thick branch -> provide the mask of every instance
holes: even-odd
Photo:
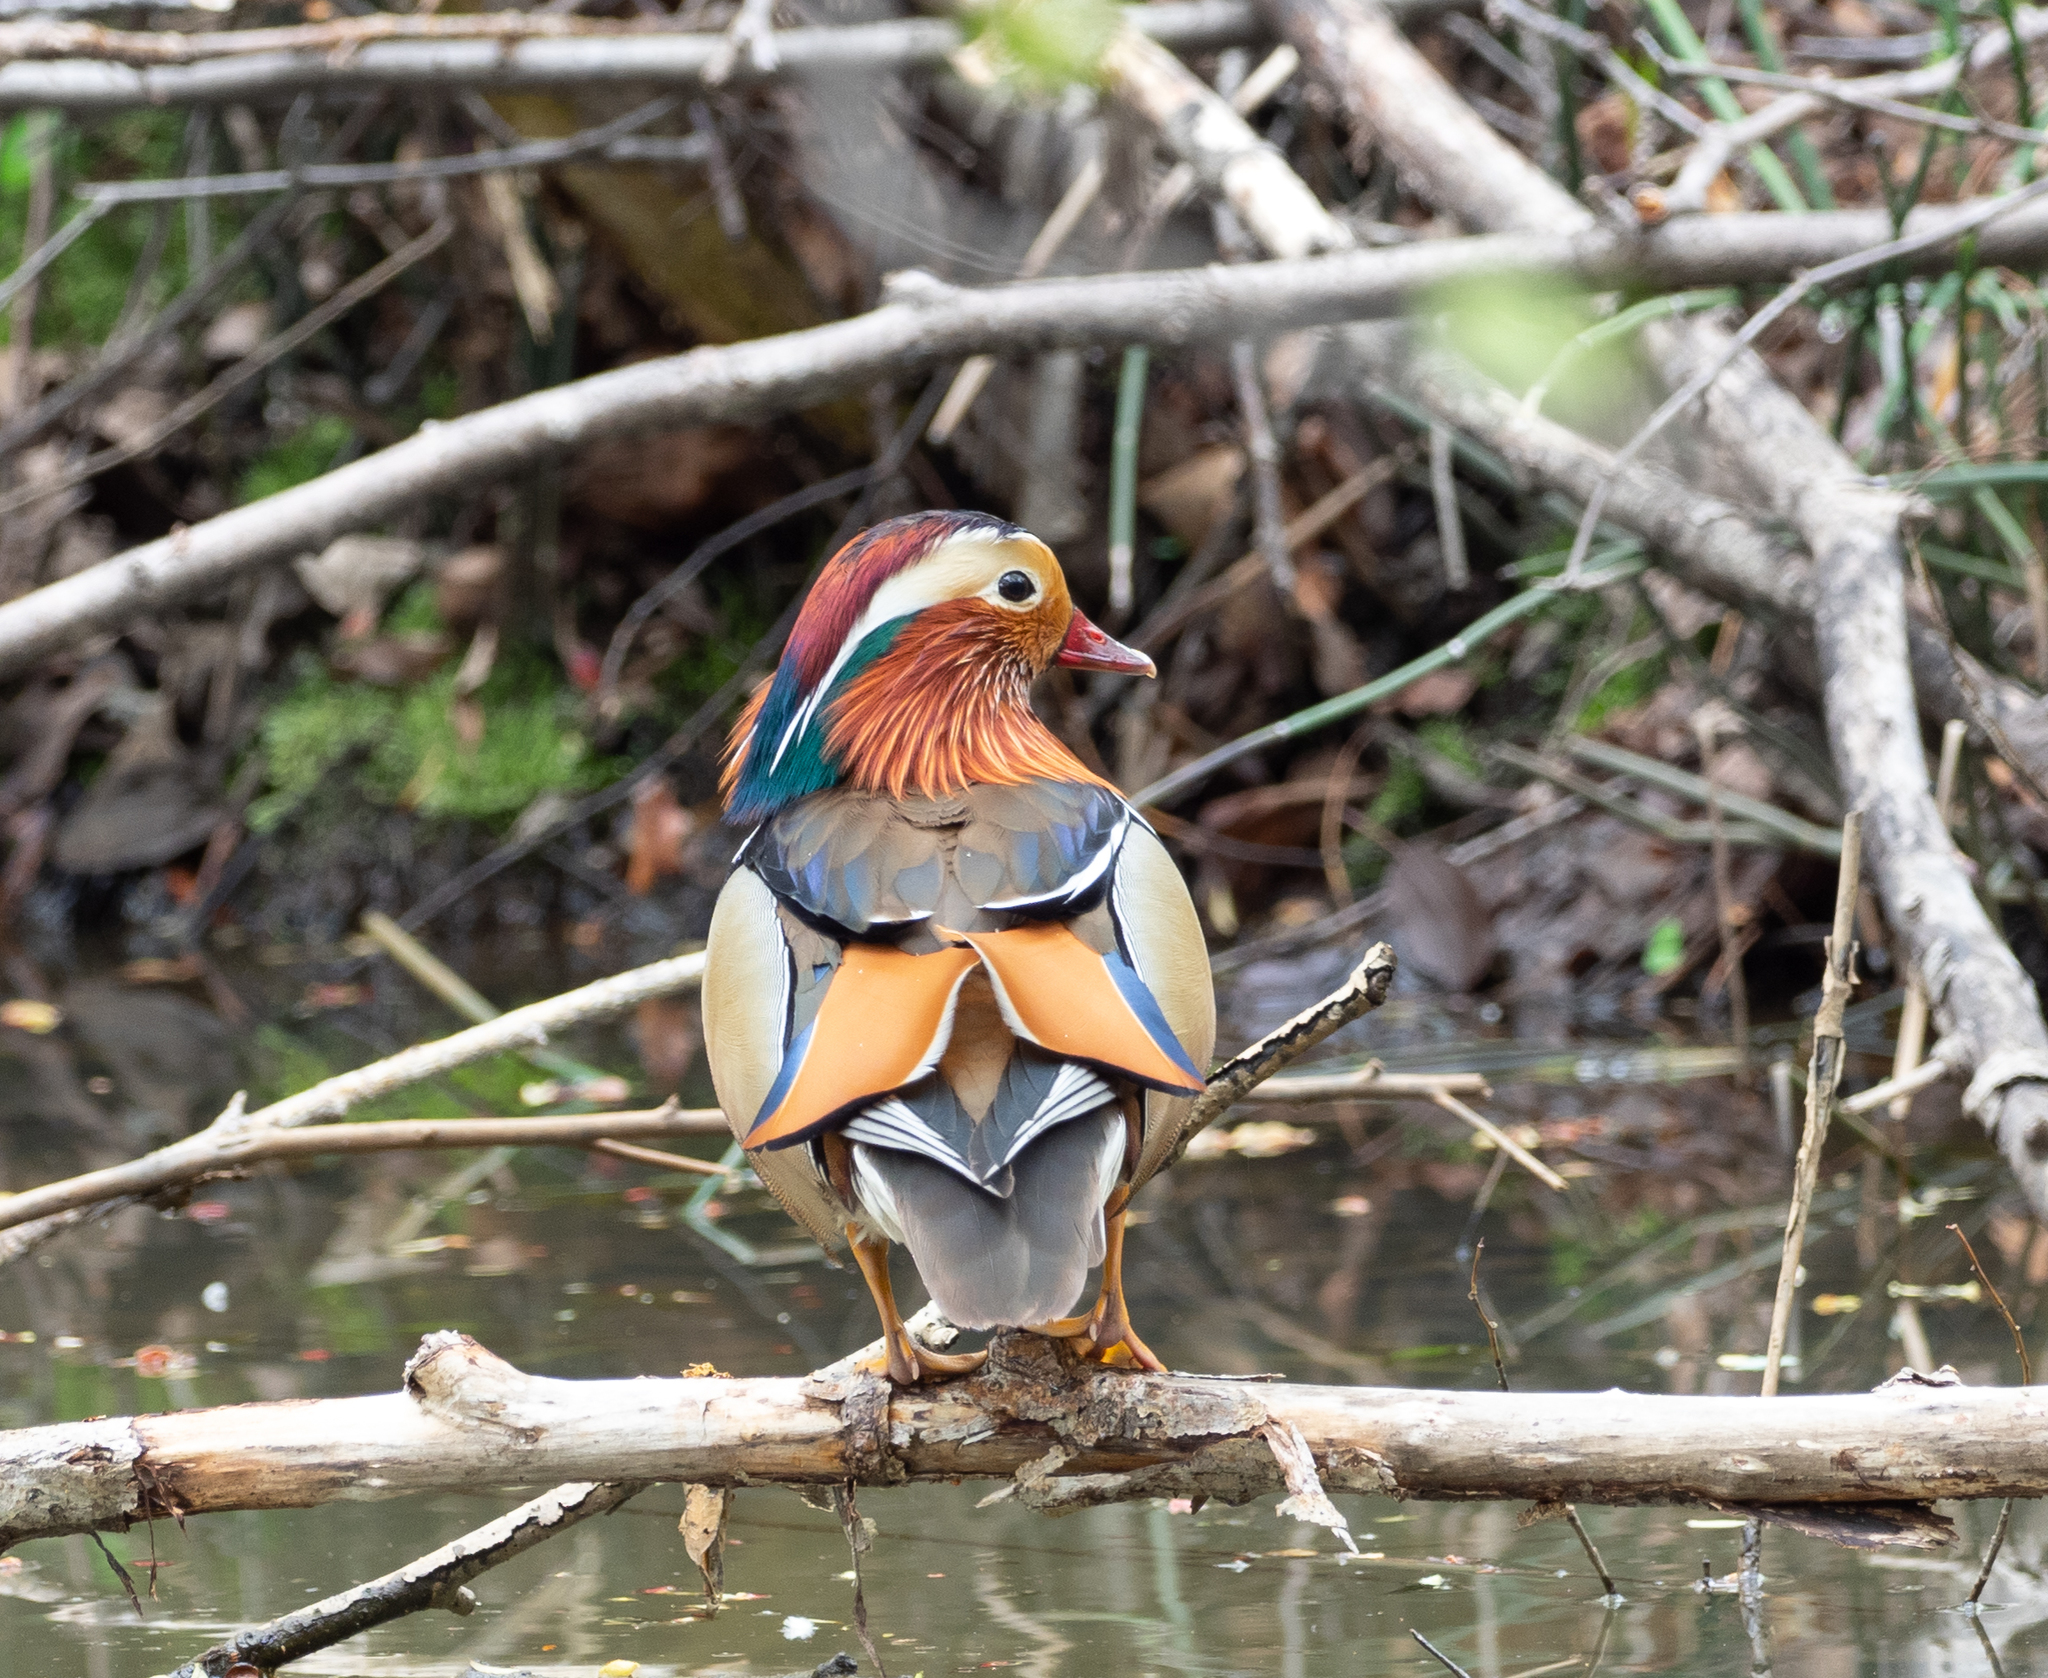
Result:
[[[572,1381],[528,1376],[454,1332],[426,1339],[401,1392],[369,1397],[268,1403],[62,1424],[0,1434],[0,1550],[34,1537],[126,1528],[150,1516],[316,1505],[348,1497],[603,1477],[718,1485],[1014,1479],[1024,1500],[1053,1510],[1124,1498],[1203,1493],[1237,1503],[1284,1487],[1261,1428],[1298,1428],[1326,1489],[1414,1498],[1649,1503],[1888,1505],[1932,1499],[2048,1495],[2048,1459],[2039,1448],[2043,1405],[2031,1391],[1895,1382],[1873,1394],[1750,1399],[1606,1393],[1528,1394],[1302,1386],[1109,1371],[1071,1364],[1052,1343],[1023,1333],[1000,1337],[984,1374],[934,1388],[895,1390],[877,1377]]]
[[[831,325],[733,346],[707,347],[580,380],[447,422],[312,481],[137,548],[0,606],[0,677],[17,673],[80,636],[206,593],[253,568],[320,549],[340,534],[376,525],[425,497],[474,487],[607,438],[687,424],[762,419],[858,392],[884,373],[895,377],[978,352],[1027,353],[1107,342],[1192,343],[1261,335],[1302,326],[1396,315],[1448,282],[1477,275],[1544,274],[1593,288],[1689,286],[1743,278],[1777,278],[1825,257],[1883,242],[1891,232],[1882,211],[1830,215],[1693,217],[1641,235],[1591,229],[1564,235],[1440,241],[1287,262],[1037,282],[966,291],[920,275],[901,276],[881,309]],[[2048,260],[2048,206],[2029,206],[1980,234],[1981,260],[2025,267]],[[1951,208],[1916,215],[1908,229],[1936,226]]]

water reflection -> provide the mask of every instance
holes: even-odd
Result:
[[[1574,1186],[1556,1197],[1471,1149],[1461,1128],[1423,1108],[1364,1107],[1314,1116],[1315,1143],[1279,1157],[1191,1160],[1146,1194],[1131,1244],[1131,1303],[1146,1336],[1174,1366],[1335,1382],[1485,1387],[1493,1378],[1460,1251],[1485,1236],[1484,1280],[1518,1387],[1750,1392],[1766,1325],[1784,1170],[1767,1101],[1717,1079],[1671,1082],[1694,1046],[1658,1030],[1585,1036],[1413,1001],[1351,1031],[1335,1047],[1400,1065],[1511,1065],[1488,1112],[1531,1131]],[[1735,1572],[1740,1531],[1697,1511],[1588,1509],[1586,1516],[1630,1600],[1610,1617],[1566,1526],[1516,1527],[1514,1509],[1344,1500],[1363,1558],[1262,1505],[1190,1512],[1160,1504],[1043,1518],[965,1486],[876,1492],[862,1501],[881,1533],[864,1566],[870,1616],[890,1672],[1314,1677],[1427,1671],[1415,1628],[1479,1678],[1566,1671],[1914,1675],[1989,1671],[1984,1635],[2010,1673],[2048,1669],[2048,1516],[2022,1505],[1981,1625],[1956,1612],[1996,1510],[1963,1506],[1959,1558],[1852,1554],[1776,1530],[1766,1537],[1763,1618],[1749,1625],[1735,1593],[1694,1587]],[[558,1375],[670,1374],[698,1362],[736,1373],[800,1373],[872,1337],[866,1290],[797,1249],[778,1210],[743,1184],[719,1190],[706,1213],[771,1259],[749,1266],[688,1227],[696,1185],[571,1151],[537,1150],[506,1160],[398,1156],[209,1185],[176,1217],[137,1208],[0,1273],[0,1424],[387,1389],[422,1332],[460,1327],[523,1368]],[[681,1491],[660,1488],[479,1581],[476,1617],[421,1616],[296,1665],[305,1674],[591,1673],[609,1659],[639,1661],[641,1673],[805,1674],[840,1648],[855,1654],[848,1555],[835,1519],[781,1490],[739,1495],[722,1613],[699,1618],[696,1577],[675,1534]],[[518,1502],[512,1492],[213,1517],[108,1541],[155,1592],[141,1624],[87,1539],[32,1543],[0,1565],[0,1673],[132,1678],[164,1672],[227,1632],[396,1566]],[[1896,1184],[1844,1154],[1818,1200],[1799,1348],[1807,1387],[1867,1388],[1899,1365],[1890,1282],[1930,1288],[1968,1276],[1941,1223],[1961,1217],[2029,1325],[2048,1301],[2048,1244],[2010,1202],[1981,1148],[1932,1103],[1916,1124],[1922,1216],[1900,1224]],[[27,1075],[0,1089],[6,1182],[17,1185],[101,1162],[210,1111],[227,1086],[218,1042],[191,1056],[124,1043],[91,992],[80,1031],[4,1046]],[[229,974],[265,1024],[233,1040],[243,1079],[273,1088],[436,1029],[436,1019],[395,989],[339,1017],[306,1010],[302,975],[254,966]],[[1918,1300],[1932,1350],[1974,1383],[2011,1380],[2004,1330],[1966,1299]],[[411,1112],[483,1111],[516,1098],[516,1064],[419,1092]],[[1255,968],[1230,1016],[1250,1036],[1299,1000]],[[636,1046],[626,1030],[590,1036],[576,1052],[630,1071]]]

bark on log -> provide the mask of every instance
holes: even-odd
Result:
[[[1306,1386],[1077,1366],[1056,1344],[1022,1332],[999,1337],[984,1373],[933,1388],[895,1389],[877,1375],[570,1381],[525,1375],[460,1334],[428,1335],[396,1394],[259,1404],[60,1424],[0,1434],[0,1550],[33,1538],[125,1528],[149,1518],[573,1479],[680,1481],[721,1486],[1009,1479],[1025,1504],[1053,1512],[1133,1498],[1204,1494],[1237,1503],[1287,1487],[1262,1428],[1299,1429],[1326,1490],[1426,1499],[1733,1506],[1855,1529],[1860,1512],[1928,1541],[1929,1525],[1897,1508],[1930,1500],[2048,1495],[2048,1456],[2039,1445],[2048,1405],[2029,1389],[1971,1389],[1900,1376],[1873,1394],[1707,1398],[1619,1393],[1516,1394]]]
[[[685,424],[758,420],[854,394],[885,374],[898,377],[977,352],[1030,353],[1119,341],[1174,345],[1263,335],[1299,327],[1395,315],[1444,282],[1473,275],[1542,274],[1601,290],[1631,284],[1663,289],[1737,278],[1781,278],[1829,240],[1836,255],[1882,242],[1891,232],[1882,213],[1843,212],[1833,217],[1705,216],[1636,235],[1596,228],[1573,234],[1450,241],[1238,267],[1030,282],[970,291],[918,274],[898,276],[883,307],[842,322],[742,344],[708,347],[587,378],[449,421],[307,483],[136,548],[0,606],[0,678],[16,674],[81,636],[204,595],[252,569],[321,549],[338,535],[376,525],[425,497],[475,487],[605,439]],[[1980,260],[2029,267],[2048,259],[2048,205],[2032,205],[1979,234]],[[1956,213],[1941,207],[1908,221],[1909,232]]]
[[[2037,1213],[2048,1216],[2048,1032],[2034,988],[1978,901],[1938,817],[1913,703],[1900,527],[1910,499],[1868,485],[1845,454],[1754,353],[1743,352],[1728,366],[1700,401],[1698,428],[1800,536],[1814,560],[1814,624],[1833,756],[1848,806],[1863,810],[1873,874],[1889,920],[1907,942],[1946,1044],[1971,1075],[1963,1106],[1992,1134]],[[1491,230],[1571,232],[1591,226],[1590,213],[1488,127],[1406,40],[1378,0],[1263,0],[1278,29],[1421,194],[1470,225]],[[1724,355],[1728,335],[1709,324],[1653,325],[1642,336],[1667,383],[1674,388]]]

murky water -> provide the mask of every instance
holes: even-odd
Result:
[[[1246,1118],[1322,1121],[1315,1144],[1275,1157],[1190,1161],[1147,1194],[1132,1240],[1132,1304],[1143,1333],[1174,1367],[1340,1382],[1483,1387],[1495,1380],[1468,1291],[1467,1240],[1484,1235],[1483,1278],[1522,1388],[1750,1391],[1775,1270],[1774,1203],[1785,1179],[1768,1105],[1717,1080],[1658,1082],[1690,1064],[1680,1032],[1411,1002],[1353,1029],[1339,1046],[1409,1066],[1495,1065],[1499,1120],[1532,1126],[1575,1182],[1569,1199],[1538,1192],[1511,1170],[1475,1220],[1489,1165],[1449,1119],[1415,1106],[1316,1116],[1269,1107]],[[868,1492],[880,1539],[865,1566],[868,1609],[891,1674],[1269,1674],[1282,1678],[1442,1671],[1410,1636],[1417,1629],[1477,1678],[1556,1672],[1975,1674],[2048,1671],[2048,1516],[2022,1508],[1981,1624],[1957,1612],[1994,1510],[1956,1507],[1967,1541],[1954,1557],[1856,1554],[1772,1530],[1762,1643],[1731,1595],[1694,1586],[1734,1569],[1739,1532],[1698,1510],[1587,1510],[1629,1602],[1610,1615],[1566,1526],[1516,1527],[1516,1510],[1342,1498],[1365,1558],[1260,1504],[1183,1513],[1144,1504],[1052,1520],[1006,1505],[976,1509],[986,1486]],[[741,1191],[712,1208],[718,1230],[770,1253],[748,1266],[686,1226],[690,1181],[545,1149],[451,1177],[460,1160],[403,1156],[208,1186],[185,1214],[125,1213],[102,1238],[66,1241],[0,1276],[0,1425],[388,1388],[422,1332],[460,1327],[524,1369],[566,1376],[670,1374],[701,1360],[736,1374],[796,1374],[872,1338],[872,1313],[857,1279],[806,1257],[763,1197]],[[308,1674],[588,1673],[623,1658],[643,1673],[805,1673],[840,1649],[857,1655],[848,1557],[835,1519],[780,1489],[740,1494],[722,1612],[708,1620],[675,1529],[680,1492],[659,1488],[478,1581],[475,1616],[421,1615],[298,1664]],[[386,971],[367,1000],[307,989],[327,971],[280,961],[219,971],[250,1013],[224,1027],[219,992],[53,984],[68,1024],[49,1039],[7,1033],[0,1127],[11,1185],[99,1162],[64,1139],[89,1123],[109,1158],[207,1115],[232,1084],[300,1082],[451,1023]],[[138,1678],[166,1671],[227,1633],[394,1567],[520,1501],[508,1492],[201,1518],[107,1540],[153,1595],[139,1620],[89,1539],[32,1542],[0,1565],[0,1674]],[[1967,1277],[1943,1222],[1971,1229],[2027,1321],[2048,1304],[2048,1246],[2014,1234],[1995,1169],[1935,1114],[1920,1139],[1932,1212],[1900,1231],[1893,1187],[1846,1151],[1824,1186],[1799,1333],[1808,1387],[1867,1388],[1899,1364],[1887,1283],[1935,1288]],[[2011,1381],[2009,1338],[1982,1306],[1937,1297],[1921,1308],[1934,1353],[1973,1381]],[[534,1072],[510,1063],[416,1095],[393,1112],[500,1111]],[[1254,1034],[1325,975],[1299,967],[1245,972],[1230,1017]],[[571,1045],[595,1063],[638,1072],[636,1043],[625,1027]],[[136,1367],[142,1347],[168,1348],[166,1373]],[[553,987],[503,983],[504,1003]],[[1859,1027],[1876,1043],[1884,1010],[1871,1007]]]

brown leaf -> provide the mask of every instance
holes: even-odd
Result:
[[[695,1058],[701,1039],[696,1001],[680,996],[647,998],[638,1005],[635,1016],[635,1034],[648,1089],[655,1097],[679,1093],[683,1080]]]
[[[435,581],[438,613],[451,630],[462,633],[472,629],[492,612],[503,570],[503,553],[497,546],[483,545],[467,547],[449,558],[440,568]]]
[[[1603,174],[1616,174],[1629,167],[1635,112],[1632,101],[1617,90],[1583,107],[1573,120],[1577,135],[1593,166]]]
[[[732,1489],[692,1483],[685,1486],[685,1509],[678,1526],[686,1551],[702,1575],[707,1598],[715,1603],[723,1593],[723,1556],[727,1523],[733,1500]]]
[[[417,631],[387,636],[372,636],[338,643],[328,662],[335,673],[376,687],[406,687],[430,674],[447,658],[453,647],[448,637],[432,632]]]
[[[1453,667],[1430,672],[1407,686],[1394,701],[1395,708],[1404,715],[1415,718],[1454,714],[1462,710],[1477,690],[1477,678],[1468,670]]]
[[[666,776],[656,775],[640,785],[633,795],[633,825],[625,884],[634,895],[645,895],[660,877],[683,873],[682,846],[694,828],[694,819],[679,803]]]
[[[1227,511],[1246,462],[1242,449],[1232,443],[1206,447],[1139,485],[1138,503],[1191,548],[1202,541],[1216,518]]]
[[[1410,844],[1398,850],[1384,881],[1394,903],[1398,934],[1394,941],[1403,964],[1449,990],[1461,992],[1473,990],[1484,978],[1498,951],[1490,910],[1465,874],[1428,845]]]
[[[733,501],[734,480],[756,478],[763,451],[760,435],[740,427],[706,426],[596,444],[583,452],[571,481],[570,496],[576,504],[608,520],[642,530],[661,530],[716,505],[725,507]]]

